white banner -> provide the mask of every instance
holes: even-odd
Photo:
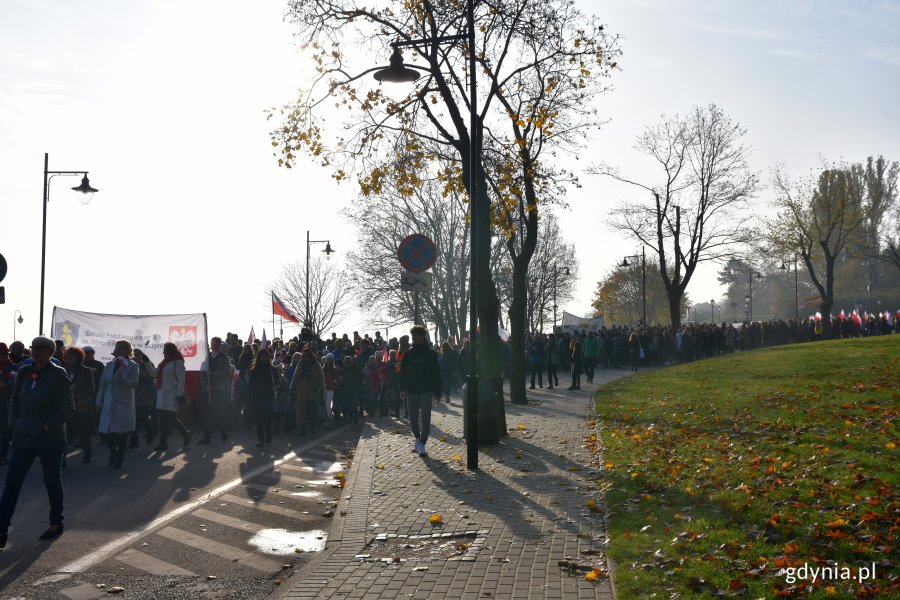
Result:
[[[52,321],[53,339],[62,340],[65,346],[92,346],[95,350],[97,359],[104,363],[111,359],[115,343],[119,339],[129,340],[135,348],[140,350],[157,365],[163,359],[162,348],[166,342],[174,342],[184,356],[186,371],[200,371],[208,356],[207,322],[205,313],[164,315],[122,315],[93,313],[54,307]]]
[[[603,328],[603,317],[587,318],[583,318],[564,311],[562,314],[560,331],[572,332],[577,331],[598,332]]]

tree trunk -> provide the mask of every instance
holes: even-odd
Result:
[[[681,313],[680,315],[682,294],[677,286],[672,285],[667,291],[668,303],[669,305],[670,319],[673,329],[677,330],[681,324]]]
[[[480,380],[490,385],[496,393],[495,397],[488,399],[479,397],[479,442],[496,442],[507,433],[505,415],[502,373],[500,357],[499,320],[499,302],[494,285],[491,269],[490,203],[486,178],[484,173],[479,167],[478,174],[481,180],[478,185],[479,197],[475,204],[477,228],[476,272],[477,276],[476,297],[479,331],[477,335],[477,354]]]
[[[527,404],[526,384],[525,345],[526,317],[527,267],[523,269],[521,257],[514,257],[513,262],[513,290],[509,313],[510,329],[511,333],[509,342],[510,350],[510,399],[513,404]]]

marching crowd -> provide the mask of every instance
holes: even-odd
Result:
[[[256,431],[257,448],[271,445],[273,433],[294,431],[301,437],[316,429],[376,416],[408,419],[414,438],[413,451],[425,456],[432,405],[449,400],[467,376],[469,342],[430,344],[425,327],[415,326],[408,335],[386,340],[379,333],[319,339],[308,327],[290,341],[244,342],[234,334],[211,338],[207,361],[201,371],[186,371],[184,358],[175,343],[165,343],[159,365],[125,339],[116,342],[112,358],[101,363],[92,347],[64,347],[63,342],[40,336],[27,349],[21,341],[0,345],[0,466],[9,466],[0,505],[0,549],[6,545],[7,532],[23,481],[35,459],[40,459],[51,507],[50,526],[40,539],[54,539],[62,533],[62,469],[72,448],[80,448],[82,463],[93,461],[92,437],[97,434],[109,450],[108,465],[122,469],[127,448],[153,444],[153,451],[162,454],[169,450],[169,437],[177,431],[184,449],[193,439],[192,428],[204,430],[198,444],[212,444],[214,432],[226,443],[230,432],[243,426]],[[688,324],[677,328],[661,325],[640,328],[614,327],[595,332],[528,334],[525,345],[532,389],[542,385],[545,373],[549,389],[559,386],[559,371],[571,374],[570,390],[580,389],[582,377],[592,383],[597,368],[670,364],[760,347],[840,337],[854,337],[900,333],[900,319],[884,315],[855,318],[788,320],[734,324]],[[507,343],[501,344],[504,375],[509,375],[510,350]]]

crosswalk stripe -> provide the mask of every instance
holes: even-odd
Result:
[[[243,531],[247,532],[256,533],[269,528],[245,520],[232,517],[205,509],[199,509],[191,513],[198,518]]]
[[[280,487],[275,484],[271,485],[265,485],[250,482],[242,484],[244,488],[263,492],[267,492],[276,493],[272,490]]]
[[[279,515],[296,519],[300,521],[311,520],[317,520],[319,517],[315,515],[305,514],[299,511],[282,507],[252,501],[233,495],[225,494],[220,499],[242,506],[247,506],[251,507],[255,510],[259,510]]]
[[[166,562],[134,549],[129,549],[114,558],[119,561],[151,575],[170,576],[196,576],[196,574],[180,567]]]
[[[159,530],[157,534],[172,540],[230,561],[239,563],[265,573],[276,573],[282,571],[282,563],[264,558],[248,551],[240,549],[218,542],[170,526]]]
[[[306,484],[311,485],[309,478],[301,478],[283,474],[284,473],[277,473],[269,472],[260,476],[260,478],[275,479],[293,484]],[[325,478],[320,476],[316,478],[317,481],[321,481]]]

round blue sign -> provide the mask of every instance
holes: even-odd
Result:
[[[428,237],[421,234],[414,234],[405,238],[400,244],[398,250],[398,255],[401,265],[410,272],[416,273],[420,273],[425,271],[433,265],[436,259],[436,249],[434,243]]]

